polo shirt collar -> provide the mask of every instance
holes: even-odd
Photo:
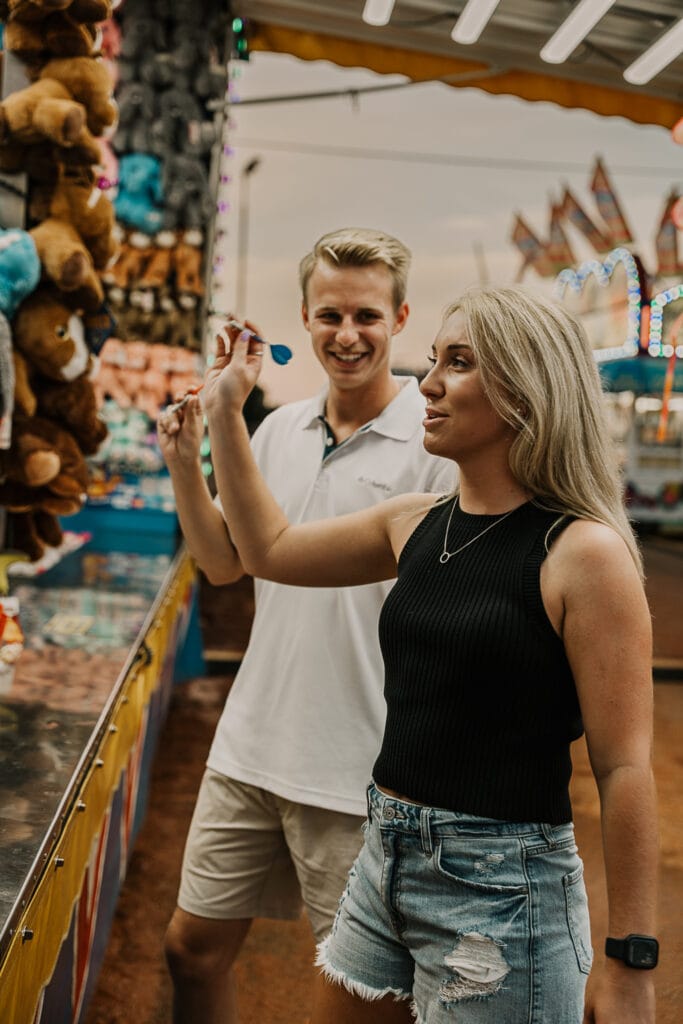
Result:
[[[408,441],[413,435],[415,428],[415,412],[419,398],[417,378],[410,376],[393,376],[400,386],[400,391],[368,427],[368,432],[373,432],[400,441]],[[328,391],[326,386],[318,395],[310,399],[310,414],[304,420],[303,429],[318,428],[324,414]]]

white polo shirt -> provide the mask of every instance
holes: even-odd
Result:
[[[366,813],[365,791],[381,742],[385,717],[382,659],[378,639],[378,612],[394,581],[346,588],[302,588],[255,580],[256,609],[249,644],[219,722],[207,762],[213,770],[297,802],[360,815]],[[396,377],[402,389],[380,415],[324,457],[326,431],[322,418],[326,394],[280,407],[266,418],[252,437],[253,453],[273,494],[291,522],[309,521],[359,510],[402,492],[452,492],[457,477],[454,463],[426,454],[422,442],[425,403],[413,377]]]

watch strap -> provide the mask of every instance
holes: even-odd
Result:
[[[626,940],[607,937],[605,943],[605,954],[610,957],[621,959],[623,960],[626,954]]]
[[[605,952],[607,956],[620,959],[629,967],[648,970],[656,967],[659,957],[659,945],[657,939],[653,936],[638,934],[631,934],[622,939],[607,938],[605,942]]]

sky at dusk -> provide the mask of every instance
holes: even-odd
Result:
[[[237,212],[243,168],[256,156],[261,161],[248,180],[248,243],[246,265],[246,312],[270,342],[289,344],[295,356],[286,368],[266,362],[262,379],[267,399],[275,404],[313,394],[324,381],[301,322],[297,270],[299,260],[322,233],[344,226],[365,226],[384,229],[402,239],[414,253],[408,292],[411,314],[407,327],[394,341],[394,364],[422,370],[445,306],[467,286],[486,280],[500,285],[514,282],[522,260],[509,238],[514,214],[518,210],[541,237],[546,237],[550,202],[567,183],[590,215],[596,212],[588,182],[596,155],[602,155],[635,237],[637,250],[648,269],[654,269],[654,238],[665,197],[674,185],[683,190],[683,148],[673,143],[667,130],[537,103],[434,83],[357,96],[232,106],[230,142],[234,150],[222,169],[233,178],[224,193],[232,208],[218,219],[224,232],[217,249],[222,258],[213,305],[234,310],[237,290]],[[233,91],[243,102],[253,98],[358,88],[403,81],[400,76],[379,76],[363,69],[342,69],[326,62],[304,62],[285,55],[255,53],[233,81]],[[568,232],[578,260],[594,256],[582,237]],[[552,284],[528,270],[523,282],[548,294]]]

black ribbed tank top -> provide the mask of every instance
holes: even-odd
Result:
[[[574,681],[564,649],[545,612],[540,591],[540,569],[548,546],[570,521],[529,501],[444,564],[440,563],[448,517],[453,510],[446,549],[455,552],[499,517],[466,514],[451,499],[432,508],[409,538],[398,561],[398,579],[384,603],[379,622],[379,637],[385,664],[386,727],[382,747],[373,772],[376,783],[426,805],[503,820],[560,824],[572,819],[568,788],[571,773],[570,744],[583,730]]]

